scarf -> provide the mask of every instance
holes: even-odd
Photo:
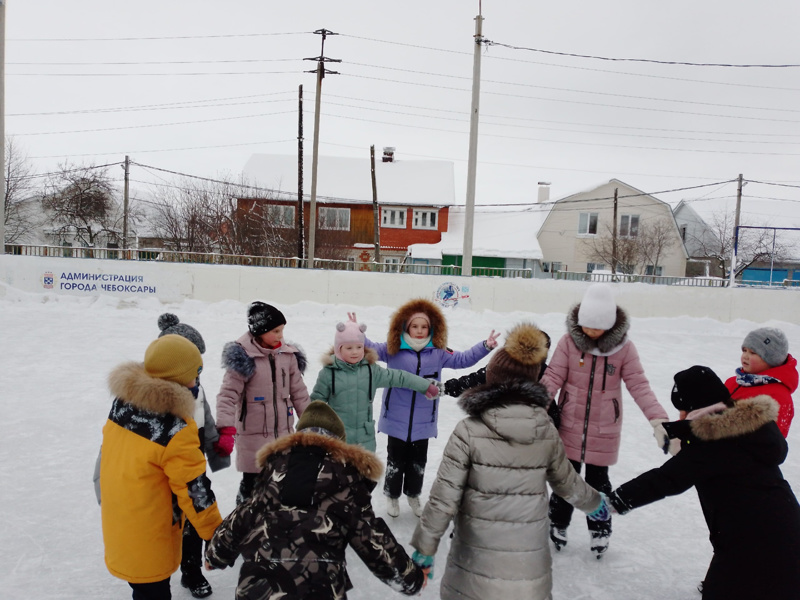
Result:
[[[400,349],[410,349],[416,352],[419,352],[426,347],[432,346],[432,335],[422,339],[413,338],[406,333],[408,332],[402,332]]]
[[[782,383],[780,380],[769,375],[745,373],[741,368],[736,368],[736,384],[743,387],[751,387],[775,383]]]

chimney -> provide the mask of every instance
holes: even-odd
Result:
[[[550,182],[546,182],[540,181],[538,184],[538,194],[537,203],[541,204],[549,202],[550,192]]]
[[[394,162],[394,157],[395,147],[384,147],[383,150],[382,162],[386,163],[387,162]]]

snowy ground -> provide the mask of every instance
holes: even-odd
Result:
[[[6,562],[0,573],[0,597],[14,600],[130,598],[128,584],[109,575],[104,565],[99,510],[90,479],[110,401],[105,381],[108,372],[121,361],[142,359],[145,346],[158,335],[157,316],[168,310],[200,330],[208,347],[202,381],[212,403],[222,378],[219,357],[223,344],[245,332],[245,305],[238,302],[204,303],[190,300],[166,306],[153,299],[132,300],[28,294],[6,287],[0,291],[0,389],[3,401],[4,426],[0,448],[0,506],[6,507],[6,522],[0,535],[0,553]],[[610,551],[601,562],[590,556],[585,520],[576,519],[569,531],[570,542],[565,551],[554,557],[555,599],[583,600],[698,599],[695,587],[703,577],[711,555],[707,531],[694,490],[615,519]],[[724,378],[734,373],[744,335],[759,324],[745,321],[730,323],[684,317],[633,319],[631,332],[654,390],[672,417],[678,416],[669,401],[673,373],[695,364],[705,364]],[[281,307],[287,318],[286,337],[301,344],[311,359],[305,383],[313,388],[321,354],[332,342],[335,323],[354,307],[304,303]],[[556,340],[564,333],[564,314],[470,312],[456,309],[448,313],[451,347],[462,350],[486,336],[492,328],[504,331],[521,320],[533,320]],[[620,463],[611,469],[612,483],[617,485],[665,460],[652,438],[651,428],[628,395]],[[441,452],[453,427],[463,416],[451,398],[443,401],[439,437],[431,443],[424,497],[435,476]],[[349,598],[364,599],[394,594],[370,574],[353,553],[349,559],[351,577],[355,586]],[[223,515],[232,510],[239,476],[232,468],[210,475]],[[383,340],[393,307],[375,307],[357,312],[372,339]],[[208,573],[216,598],[232,598],[238,569]],[[399,540],[407,545],[416,521],[404,503],[399,519],[386,518]],[[796,491],[800,492],[800,451],[791,451],[782,471]],[[435,579],[421,597],[436,599],[449,545],[445,538],[438,554]],[[789,336],[791,351],[800,354],[800,326],[775,321]],[[173,598],[191,598],[173,576]],[[800,423],[795,425],[789,437],[790,446],[800,445]],[[378,515],[386,516],[383,496],[376,492],[374,504]],[[379,455],[385,459],[385,436],[378,434]]]

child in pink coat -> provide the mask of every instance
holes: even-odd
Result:
[[[550,363],[541,380],[553,398],[560,389],[558,400],[560,416],[559,433],[569,458],[577,472],[581,473],[581,465],[586,464],[585,482],[608,495],[612,488],[608,475],[608,468],[617,462],[621,436],[623,409],[621,385],[624,381],[629,392],[652,426],[658,444],[666,452],[670,443],[662,424],[668,420],[666,412],[655,396],[644,373],[636,347],[628,338],[629,320],[625,311],[616,305],[611,288],[606,284],[593,284],[587,289],[581,303],[572,307],[566,318],[567,332],[558,343]],[[554,493],[550,500],[550,537],[558,551],[567,543],[566,533],[573,511],[572,505]],[[599,559],[607,549],[611,532],[610,521],[587,521],[591,537],[591,549]]]

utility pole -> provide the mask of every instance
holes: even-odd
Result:
[[[738,180],[737,197],[735,213],[735,217],[733,235],[733,242],[730,263],[729,288],[733,288],[735,285],[735,273],[737,258],[739,229],[741,205],[743,184],[743,175],[739,174]]]
[[[5,16],[6,12],[5,5],[5,0],[0,0],[0,190],[2,193],[3,201],[0,205],[0,254],[5,254],[5,208],[6,186],[7,184],[5,175],[6,171],[5,140],[5,37],[6,21]]]
[[[124,167],[124,180],[123,203],[123,234],[122,247],[124,251],[128,250],[128,232],[129,210],[129,175],[130,165],[129,156],[126,154],[123,169]],[[122,252],[124,257],[126,258],[127,252]]]
[[[380,223],[376,180],[375,157],[375,146],[371,145],[370,149],[371,171],[371,176],[373,199],[373,213],[374,235],[375,263],[381,263],[380,250],[380,231],[379,227]]]
[[[317,60],[317,68],[312,72],[317,73],[315,107],[313,151],[309,225],[308,254],[308,268],[314,268],[316,227],[317,219],[316,210],[317,176],[319,145],[319,127],[322,80],[326,74],[338,74],[338,72],[328,70],[323,66],[327,62],[341,62],[341,60],[324,57],[324,44],[327,36],[337,34],[325,29],[321,29],[313,32],[322,36],[320,57],[312,58],[307,58],[303,60]]]
[[[612,278],[616,274],[617,258],[617,240],[618,230],[617,226],[618,212],[618,188],[615,188],[614,192],[613,209],[612,245],[612,266],[611,264]]]
[[[304,214],[303,191],[303,161],[304,157],[303,152],[303,88],[302,83],[299,87],[298,128],[298,209],[298,247],[297,251],[298,261],[298,268],[302,268],[304,256]]]
[[[480,82],[482,34],[482,24],[483,18],[480,13],[475,19],[474,53],[471,112],[470,117],[470,136],[469,147],[464,239],[462,258],[462,276],[472,276],[472,255],[474,223],[475,186],[477,159],[477,151],[479,116]]]

